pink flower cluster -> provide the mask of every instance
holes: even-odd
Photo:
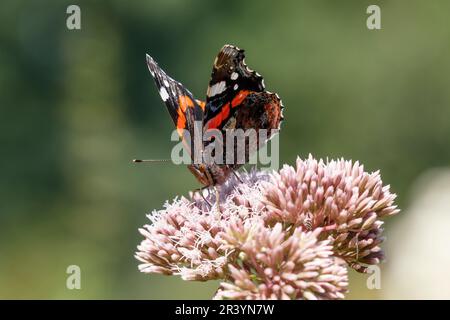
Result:
[[[362,273],[371,265],[380,263],[384,259],[380,244],[382,240],[382,218],[396,214],[399,210],[394,204],[395,194],[389,193],[389,186],[383,186],[379,172],[367,173],[360,164],[342,160],[326,162],[309,157],[305,160],[297,159],[295,167],[285,165],[279,172],[252,171],[241,175],[240,179],[233,177],[220,187],[220,211],[215,204],[215,193],[210,190],[210,194],[202,196],[195,194],[190,199],[182,198],[166,203],[163,210],[155,211],[147,216],[152,222],[139,230],[145,238],[138,247],[136,258],[142,262],[139,267],[141,272],[181,276],[185,280],[222,280],[214,299],[342,299],[348,287],[347,265]]]

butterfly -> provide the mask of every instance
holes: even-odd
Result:
[[[226,130],[243,129],[254,129],[257,133],[261,128],[269,131],[268,138],[278,131],[283,118],[283,106],[281,100],[277,94],[266,91],[263,78],[260,74],[248,68],[244,60],[245,58],[244,50],[232,45],[225,45],[220,51],[214,61],[211,77],[207,90],[205,101],[197,100],[190,91],[179,82],[173,79],[163,70],[159,66],[150,55],[146,55],[147,66],[155,82],[160,95],[174,123],[180,137],[193,160],[195,152],[199,151],[200,155],[214,140],[202,142],[199,150],[194,150],[194,146],[187,136],[192,137],[196,134],[195,123],[200,123],[202,132],[209,130],[218,130],[225,136]],[[244,163],[220,161],[220,163],[192,161],[187,167],[202,185],[206,188],[223,184],[234,171]],[[261,147],[268,139],[262,141],[258,138],[252,145],[246,140],[244,152],[244,162],[248,162],[250,154]],[[232,151],[236,160],[239,155],[239,150],[234,146]],[[220,145],[226,150],[226,139]]]

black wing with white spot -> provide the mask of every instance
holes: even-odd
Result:
[[[207,91],[204,123],[207,122],[221,112],[222,108],[242,91],[248,91],[261,92],[265,89],[263,77],[256,72],[248,68],[244,60],[245,57],[244,50],[232,45],[225,45],[218,54],[214,62],[211,78]]]
[[[180,83],[176,81],[166,74],[164,70],[161,69],[151,56],[147,54],[146,59],[148,68],[151,74],[154,79],[161,98],[164,102],[177,129],[187,129],[192,135],[195,121],[203,121],[203,112],[202,108],[194,98],[191,92]]]

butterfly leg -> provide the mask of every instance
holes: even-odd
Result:
[[[237,178],[240,183],[244,183],[244,182],[238,173],[234,170],[232,170],[233,175]]]
[[[193,190],[193,194],[198,193],[200,194],[204,201],[208,204],[211,209],[212,205],[207,199],[204,195],[203,192],[203,190],[208,189],[208,194],[209,196],[209,191],[208,186],[207,186]]]
[[[219,191],[217,186],[214,186],[215,191],[216,195],[216,205],[219,213],[223,213],[222,212],[220,208],[220,196]]]
[[[219,202],[220,202],[220,196],[218,188],[215,184],[214,181],[211,171],[206,167],[204,166],[203,168],[204,174],[207,180],[207,187],[213,186],[216,194],[216,204],[218,212],[221,213]]]

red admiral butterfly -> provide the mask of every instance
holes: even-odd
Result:
[[[265,129],[269,131],[269,139],[272,134],[271,130],[278,130],[283,119],[282,113],[283,105],[277,94],[265,91],[264,82],[262,76],[248,68],[244,61],[244,51],[232,45],[225,45],[218,54],[214,62],[211,79],[207,91],[206,101],[201,101],[194,98],[191,92],[180,83],[168,76],[148,54],[147,63],[149,70],[155,81],[161,97],[165,104],[181,138],[185,142],[185,129],[193,138],[194,134],[194,123],[200,120],[204,131],[211,129],[216,129],[222,132],[231,129],[252,129],[256,130]],[[203,163],[197,164],[193,162],[187,167],[204,187],[220,185],[226,181],[230,174],[242,164],[236,163]],[[194,152],[191,143],[184,143],[193,159]],[[245,160],[247,163],[251,147],[245,146]],[[266,141],[257,141],[256,149],[260,148]],[[205,148],[209,143],[205,141],[201,147]]]

